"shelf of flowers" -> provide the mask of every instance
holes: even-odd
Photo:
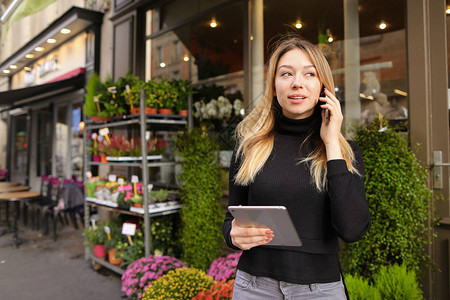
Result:
[[[91,177],[85,185],[87,197],[85,201],[103,206],[125,210],[138,214],[144,215],[143,200],[143,194],[142,183],[133,184],[124,182],[122,178],[117,179],[114,175],[110,176],[109,181],[101,180],[97,177]],[[180,197],[178,191],[163,189],[153,190],[153,184],[148,184],[148,198],[150,203],[148,207],[150,216],[163,215],[177,212],[182,206],[180,203]]]

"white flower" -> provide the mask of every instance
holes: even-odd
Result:
[[[208,116],[212,118],[217,118],[218,111],[216,103],[218,102],[216,100],[212,100],[211,102],[206,105],[206,111]]]
[[[239,99],[236,99],[234,102],[233,106],[235,113],[236,116],[240,114],[241,112],[242,107],[243,109],[243,101]]]
[[[199,102],[195,102],[193,106],[194,106],[195,110],[194,115],[196,118],[199,118],[201,114],[201,111],[202,103],[198,101]]]

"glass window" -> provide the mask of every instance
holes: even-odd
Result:
[[[83,164],[83,140],[82,136],[83,134],[84,124],[82,121],[82,103],[78,104],[74,104],[72,108],[71,137],[71,174],[76,176],[79,180],[83,178],[82,176]]]
[[[27,115],[20,115],[12,117],[12,130],[13,128],[11,159],[12,163],[11,168],[11,173],[10,177],[11,181],[15,181],[19,182],[23,184],[27,184],[28,176],[28,164],[29,136],[28,132],[29,116]]]
[[[405,11],[405,0],[391,0],[388,5],[382,2],[373,0],[355,1],[347,1],[354,6],[346,11],[342,1],[313,1],[265,0],[264,5],[264,28],[265,50],[270,49],[271,42],[281,34],[294,31],[298,33],[306,39],[318,45],[329,61],[334,75],[337,96],[341,101],[344,111],[349,115],[352,108],[347,106],[360,106],[360,119],[364,122],[369,122],[375,119],[380,114],[392,122],[405,124],[408,117],[407,72],[406,54]],[[344,24],[351,24],[346,36]],[[351,37],[352,28],[357,28],[356,35]],[[359,44],[352,42],[359,39]],[[350,66],[356,65],[356,69]],[[354,13],[352,18],[352,8]]]
[[[50,166],[50,155],[51,135],[51,128],[52,124],[50,115],[49,110],[46,108],[37,112],[37,123],[38,128],[37,133],[37,166],[36,170],[37,172],[37,176],[39,177],[45,174],[50,174],[51,171]]]
[[[67,177],[69,168],[68,163],[69,162],[68,155],[69,133],[68,126],[67,107],[58,107],[56,110],[56,116],[55,139],[55,149],[54,153],[55,171],[54,176],[66,178]]]
[[[216,131],[224,140],[224,148],[229,149],[234,147],[229,141],[235,126],[234,117],[234,107],[240,107],[236,111],[241,114],[240,106],[234,106],[235,99],[243,100],[244,84],[244,66],[243,31],[244,25],[243,18],[244,4],[240,2],[227,6],[222,5],[213,13],[201,13],[206,7],[219,4],[224,1],[212,1],[208,4],[204,1],[189,1],[189,6],[183,10],[173,8],[178,5],[185,6],[184,1],[175,1],[163,8],[162,17],[162,27],[173,26],[174,30],[159,35],[157,30],[159,19],[157,12],[147,13],[147,29],[152,28],[154,29],[146,43],[146,52],[147,56],[146,67],[146,80],[153,78],[164,78],[168,80],[180,79],[192,81],[197,90],[193,100],[204,105],[211,103],[216,103],[220,96],[226,97],[229,102],[225,108],[227,112],[223,112],[219,107],[207,118]],[[188,16],[187,11],[192,15],[199,14],[195,20],[185,24],[180,23]],[[194,113],[196,123],[200,121],[201,116]],[[182,16],[178,15],[182,11]]]

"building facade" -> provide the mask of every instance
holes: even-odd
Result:
[[[435,229],[437,236],[427,250],[439,267],[439,273],[429,269],[422,283],[427,299],[450,299],[450,219],[448,166],[434,168],[441,157],[442,163],[449,163],[449,116],[448,53],[449,49],[447,4],[445,0],[396,0],[387,2],[367,0],[314,1],[262,0],[132,0],[74,1],[58,0],[32,15],[27,16],[10,24],[0,51],[0,103],[3,108],[1,129],[9,133],[9,139],[0,139],[3,146],[0,158],[0,168],[10,163],[11,176],[35,187],[39,184],[40,175],[47,173],[66,176],[83,175],[79,139],[83,97],[83,85],[75,81],[97,71],[104,80],[107,76],[116,79],[130,71],[146,80],[156,77],[171,79],[188,79],[198,86],[221,86],[227,95],[241,95],[248,111],[260,98],[264,89],[265,67],[271,47],[280,35],[299,34],[319,46],[331,65],[336,85],[336,93],[343,106],[347,129],[356,123],[369,122],[380,115],[392,122],[401,123],[412,144],[421,143],[417,155],[430,171],[428,185],[444,197],[446,201],[430,202],[435,207],[441,222]],[[79,30],[62,44],[31,59],[31,63],[22,60],[28,50],[37,47],[62,25],[74,18]]]

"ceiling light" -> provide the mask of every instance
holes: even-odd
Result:
[[[167,65],[163,62],[161,62],[160,65],[161,68],[163,68]]]
[[[382,22],[378,25],[379,29],[383,30],[386,29],[387,25],[385,22]]]
[[[450,6],[447,6],[446,10],[446,14],[450,14]]]
[[[64,28],[59,31],[63,34],[68,34],[72,31],[71,30],[67,28]]]
[[[17,69],[17,66],[13,64],[12,65],[11,64],[9,68],[12,69]]]
[[[48,40],[47,38],[47,43],[52,44],[56,43],[56,39],[50,38]]]
[[[185,62],[189,61],[189,56],[187,55],[185,55],[183,59]]]
[[[393,92],[399,95],[407,97],[407,92],[397,89],[392,90],[395,91]]]
[[[298,29],[302,28],[303,25],[302,24],[300,20],[297,20],[294,26]]]
[[[43,47],[36,47],[34,50],[38,52],[41,52],[45,50]]]
[[[328,42],[330,43],[334,41],[332,40],[334,40],[332,36],[330,36],[328,38]]]
[[[210,25],[209,23],[210,27],[214,28],[217,27],[218,24],[217,23],[215,19],[213,18],[210,23]]]
[[[32,68],[27,66],[23,68],[25,69],[24,70],[28,72],[32,70]]]
[[[2,71],[4,72],[2,73],[9,74],[10,72],[10,70],[6,69]]]
[[[31,59],[32,58],[34,58],[34,54],[27,54],[26,53],[25,58]]]

